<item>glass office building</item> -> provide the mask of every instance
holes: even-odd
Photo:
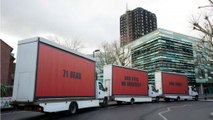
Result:
[[[130,47],[131,49],[132,54],[131,59],[132,67],[140,69],[145,70],[148,72],[149,76],[149,83],[154,83],[154,73],[157,71],[162,71],[187,75],[189,79],[189,83],[193,84],[195,83],[194,60],[193,53],[194,55],[193,47],[193,43],[196,42],[197,38],[192,37],[181,34],[166,30],[162,29],[158,29],[132,42],[125,46],[126,47]]]
[[[195,71],[196,83],[200,84],[200,91],[201,95],[203,93],[207,90],[209,93],[213,94],[213,62],[207,62],[206,59],[210,55],[213,50],[213,48],[207,44],[203,43],[201,43],[203,45],[200,46],[206,46],[204,47],[198,47],[196,44],[195,47],[194,46],[195,54],[194,53],[195,60]],[[201,44],[199,43],[197,43],[197,44]],[[210,59],[209,61],[211,61]]]

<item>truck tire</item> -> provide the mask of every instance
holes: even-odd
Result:
[[[76,102],[72,102],[69,107],[69,113],[70,115],[75,114],[76,114],[77,110],[78,110],[78,106]]]
[[[180,101],[180,97],[179,98],[178,96],[177,101]]]
[[[158,102],[159,102],[160,97],[159,99],[158,95],[155,99],[156,104]]]
[[[106,107],[108,104],[108,100],[109,99],[105,98],[103,99],[103,103],[101,103],[102,108],[103,107]]]
[[[166,103],[167,102],[170,102],[170,98],[165,98]]]
[[[196,95],[194,99],[196,101],[198,101],[198,96]]]
[[[133,105],[135,101],[133,97],[132,99],[131,97],[130,104]]]
[[[174,100],[176,101],[180,101],[180,97],[179,96]]]
[[[122,101],[117,101],[117,105],[121,105],[122,103]]]

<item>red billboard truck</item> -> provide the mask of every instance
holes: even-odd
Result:
[[[25,108],[34,110],[38,110],[44,112],[55,112],[67,110],[71,113],[75,113],[77,109],[97,106],[104,100],[99,96],[105,96],[100,94],[100,93],[104,94],[102,83],[96,82],[95,77],[95,61],[89,57],[74,51],[68,49],[64,47],[40,37],[36,37],[29,39],[23,40],[18,42],[18,49],[16,67],[15,74],[15,78],[13,90],[13,100],[12,105],[17,108]]]
[[[197,89],[191,86],[188,86],[188,77],[184,75],[173,73],[171,73],[159,71],[160,72],[155,72],[155,86],[159,91],[160,96],[164,98],[167,101],[174,100],[178,101],[179,100],[190,100],[195,99],[193,100],[198,100],[198,94],[196,90]]]
[[[109,101],[116,101],[120,104],[122,102],[128,102],[132,104],[135,102],[143,102],[152,101],[152,97],[149,96],[148,74],[146,71],[139,70],[131,68],[124,67],[113,65],[107,65],[105,66],[104,67],[104,82],[103,82],[108,89],[107,92],[108,92],[107,96]],[[156,93],[156,91],[152,91],[155,93]]]

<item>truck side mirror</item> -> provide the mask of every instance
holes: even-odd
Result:
[[[109,89],[106,87],[105,86],[104,91],[107,91]]]

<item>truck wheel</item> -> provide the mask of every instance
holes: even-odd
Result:
[[[179,96],[175,99],[173,100],[177,101],[180,101],[180,97]]]
[[[102,107],[106,107],[108,104],[108,99],[106,98],[104,98],[103,103],[101,105]]]
[[[159,99],[161,98],[157,97],[155,98],[155,102],[159,102]]]
[[[69,107],[69,114],[75,114],[77,112],[78,108],[77,103],[73,102],[72,102]]]
[[[198,101],[198,96],[196,95],[194,99],[196,101]]]
[[[134,103],[134,99],[133,97],[130,101],[130,104],[133,105]]]
[[[165,98],[165,101],[168,102],[170,101],[170,98]]]
[[[121,105],[122,103],[122,101],[117,101],[117,105]]]

